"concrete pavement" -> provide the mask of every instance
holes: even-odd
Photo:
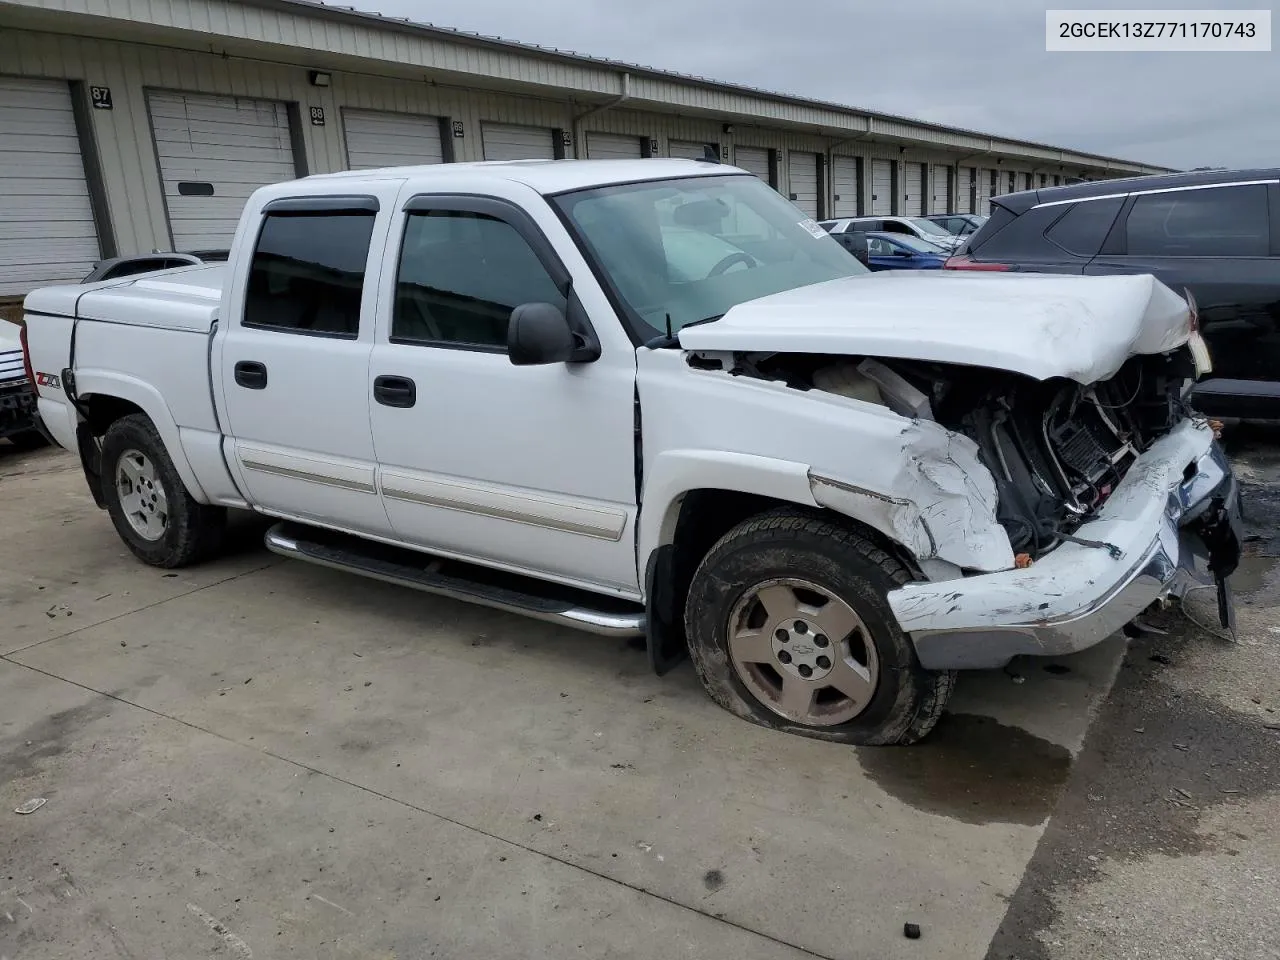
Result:
[[[1001,922],[1122,653],[1118,640],[1046,669],[1039,663],[963,678],[949,715],[928,744],[912,749],[857,750],[764,731],[715,708],[686,667],[658,680],[637,648],[269,556],[246,527],[239,551],[210,565],[168,574],[134,562],[89,497],[75,458],[53,450],[25,456],[0,453],[0,526],[5,532],[0,653],[0,955],[9,958],[184,956],[426,957],[981,957]],[[10,812],[32,796],[49,802],[28,817]],[[903,939],[905,921],[922,925],[922,940]]]

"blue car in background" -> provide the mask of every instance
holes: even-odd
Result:
[[[913,236],[894,233],[873,232],[865,234],[867,245],[867,256],[866,265],[873,271],[900,269],[920,270],[925,269],[941,269],[951,253],[939,246]]]

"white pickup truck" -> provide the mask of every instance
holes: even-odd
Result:
[[[279,517],[266,545],[282,554],[611,636],[644,635],[659,672],[687,651],[712,698],[739,716],[780,729],[850,743],[912,743],[931,730],[962,668],[993,668],[1020,654],[1059,655],[1100,642],[1155,601],[1216,579],[1225,618],[1231,606],[1225,582],[1238,560],[1236,486],[1209,425],[1184,408],[1185,390],[1209,362],[1188,303],[1150,277],[873,274],[766,184],[740,170],[711,162],[657,160],[457,164],[316,176],[257,190],[246,206],[227,263],[31,292],[24,304],[41,421],[60,445],[80,452],[92,493],[139,559],[169,568],[214,554],[228,507]]]

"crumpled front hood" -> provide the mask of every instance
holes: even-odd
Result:
[[[717,321],[679,331],[680,346],[692,351],[747,351],[870,356],[963,364],[1010,371],[1041,379],[1065,377],[1087,385],[1113,376],[1131,355],[1165,353],[1185,343],[1190,335],[1190,311],[1184,299],[1150,275],[1088,277],[1005,273],[891,271],[839,279],[779,293],[737,305]]]

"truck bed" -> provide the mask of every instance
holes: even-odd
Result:
[[[38,378],[39,410],[43,423],[61,446],[77,450],[76,430],[79,416],[68,394],[65,372],[74,373],[74,395],[83,407],[99,395],[127,401],[152,418],[192,495],[207,502],[236,503],[239,499],[219,453],[220,437],[209,378],[209,335],[221,303],[225,264],[188,267],[94,284],[56,286],[35,291],[24,302],[33,369],[54,378]]]
[[[220,305],[227,268],[225,263],[188,267],[91,284],[54,286],[33,291],[23,303],[26,312],[155,328],[208,333]]]

